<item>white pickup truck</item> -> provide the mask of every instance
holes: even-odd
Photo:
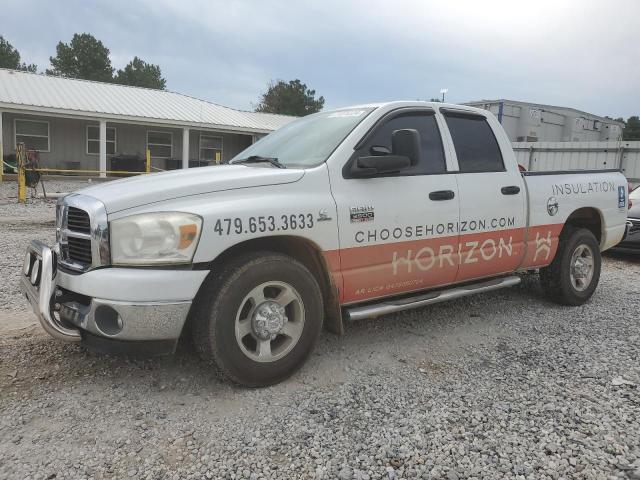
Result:
[[[352,107],[311,115],[295,121],[255,143],[226,165],[163,173],[105,183],[64,197],[57,208],[57,243],[52,247],[33,241],[25,257],[22,287],[46,331],[58,339],[83,343],[98,350],[152,353],[172,353],[183,331],[190,332],[197,351],[233,381],[252,387],[273,384],[292,374],[310,354],[322,328],[342,334],[344,321],[367,318],[518,284],[522,273],[539,270],[543,289],[553,301],[576,306],[588,300],[598,284],[602,252],[618,243],[624,235],[628,198],[626,179],[619,171],[521,172],[505,132],[490,112],[456,105],[419,102],[395,102]]]

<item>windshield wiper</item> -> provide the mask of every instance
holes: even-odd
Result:
[[[268,157],[257,155],[253,155],[243,159],[239,159],[229,162],[233,164],[240,163],[258,163],[267,162],[274,166],[278,168],[285,169],[286,167],[285,165],[278,161],[278,159],[274,157]]]

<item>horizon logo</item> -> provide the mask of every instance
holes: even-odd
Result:
[[[442,269],[445,265],[456,266],[456,258],[459,264],[472,264],[481,261],[491,261],[495,258],[509,257],[513,255],[512,235],[506,240],[503,236],[497,240],[489,238],[483,241],[470,241],[458,244],[458,248],[450,244],[442,245],[436,249],[426,246],[416,251],[408,250],[401,256],[398,251],[394,251],[391,266],[392,264],[393,275],[397,275],[401,267],[406,268],[406,273],[411,273],[414,269],[418,271],[428,271],[435,266]]]

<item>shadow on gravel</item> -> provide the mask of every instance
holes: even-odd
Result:
[[[604,253],[605,258],[609,258],[622,261],[631,263],[636,265],[640,265],[640,254],[634,254],[615,251],[610,250]]]

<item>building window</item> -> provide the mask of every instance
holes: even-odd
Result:
[[[100,153],[99,128],[98,126],[87,126],[87,154],[96,155]],[[116,131],[115,127],[107,127],[106,132],[106,155],[114,155],[116,151]]]
[[[151,158],[172,158],[172,132],[152,131],[147,131],[147,147],[150,151]]]
[[[14,120],[15,142],[15,146],[19,143],[24,143],[27,150],[35,150],[43,152],[50,152],[49,137],[49,122],[43,121],[38,121],[19,119]]]
[[[223,138],[219,137],[202,134],[200,134],[199,155],[199,159],[202,161],[220,163],[222,156]]]

